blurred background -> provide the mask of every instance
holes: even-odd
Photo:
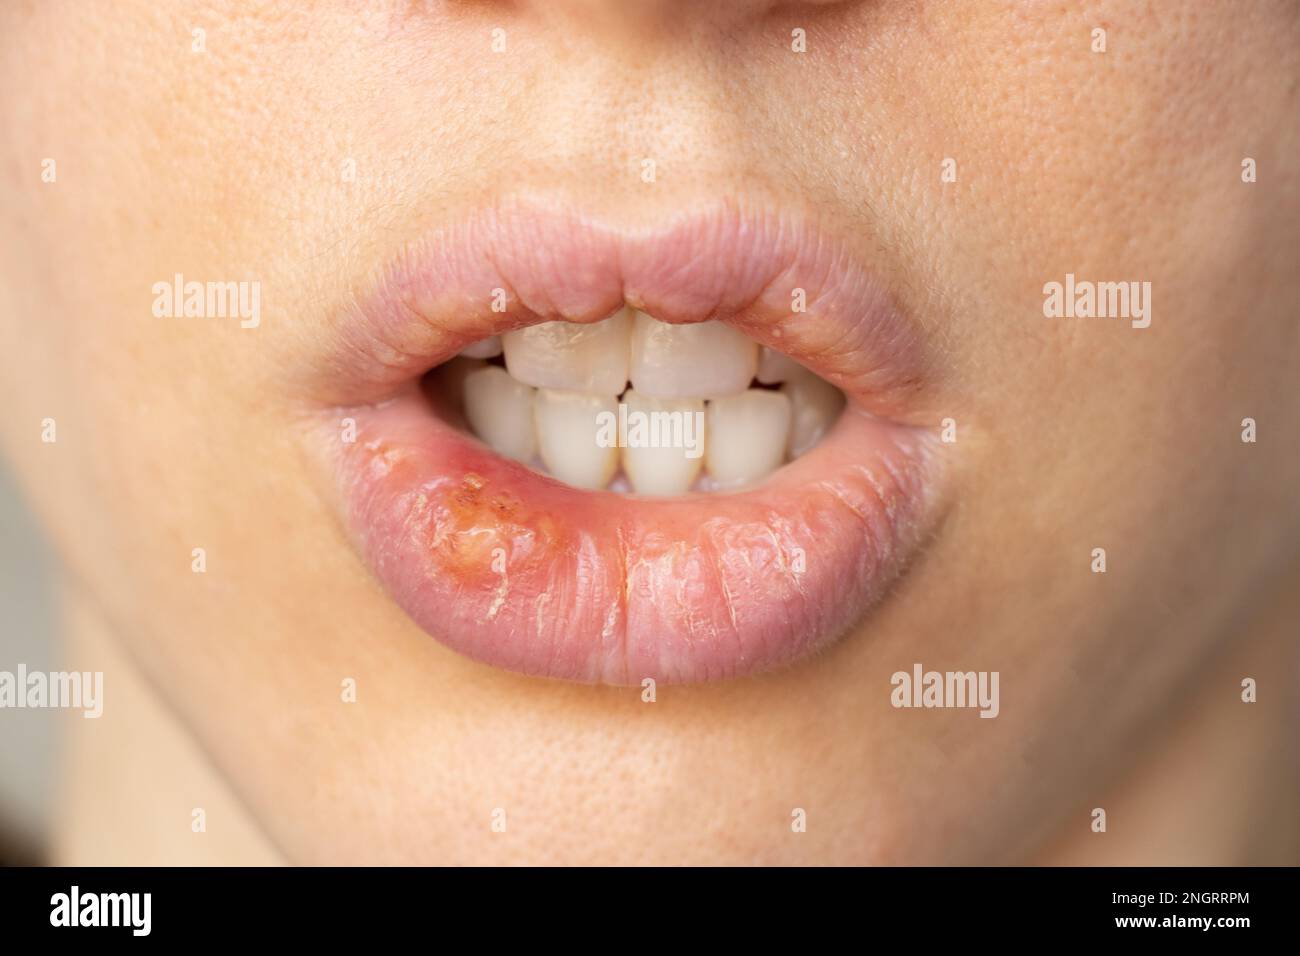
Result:
[[[52,556],[5,463],[0,458],[0,671],[14,672],[21,663],[30,671],[55,669],[59,655],[57,613]],[[40,863],[41,849],[52,801],[57,755],[57,729],[61,712],[57,710],[0,708],[0,864]]]

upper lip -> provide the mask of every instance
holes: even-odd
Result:
[[[326,404],[345,405],[383,401],[410,379],[456,354],[468,344],[501,332],[545,321],[594,322],[605,318],[625,302],[671,324],[722,318],[764,345],[795,357],[880,417],[917,424],[927,423],[924,390],[933,367],[916,325],[903,316],[883,279],[866,268],[845,239],[808,218],[764,203],[727,199],[707,203],[648,226],[631,227],[602,220],[552,198],[510,196],[419,237],[389,262],[376,281],[349,304],[326,376],[311,383],[310,395]],[[794,291],[799,290],[804,312],[793,312]]]
[[[513,196],[428,233],[402,250],[342,314],[339,333],[303,392],[318,410],[309,440],[330,474],[329,487],[362,554],[396,601],[434,637],[481,660],[533,674],[612,683],[733,677],[785,663],[838,636],[884,594],[937,514],[942,467],[924,400],[935,369],[917,327],[899,310],[884,281],[864,267],[848,242],[803,216],[765,204],[720,200],[635,227],[597,219],[563,202]],[[425,371],[485,336],[545,320],[598,321],[625,302],[669,323],[720,319],[796,359],[845,391],[851,403],[840,425],[821,446],[750,491],[720,496],[649,501],[569,488],[495,455],[431,416],[414,385]],[[339,417],[356,420],[356,441],[339,442]]]

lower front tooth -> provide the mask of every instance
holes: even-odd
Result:
[[[600,490],[608,485],[618,467],[617,426],[617,397],[543,388],[537,390],[533,409],[537,438],[542,461],[551,475],[573,486]]]
[[[704,404],[703,400],[673,400],[648,398],[629,389],[622,399],[627,409],[627,434],[622,456],[623,469],[634,492],[648,495],[680,495],[689,491],[699,474],[705,449]]]
[[[466,418],[475,434],[496,451],[506,456],[526,462],[531,460],[536,450],[536,442],[532,411],[533,389],[514,380],[500,367],[488,365],[467,374],[464,380],[464,401]]]
[[[844,394],[838,389],[814,375],[805,371],[802,375],[797,375],[782,385],[780,391],[790,398],[792,410],[792,419],[787,450],[791,458],[797,458],[816,445],[837,419],[845,404]]]
[[[733,487],[753,482],[780,466],[784,459],[791,422],[791,403],[787,396],[778,391],[751,389],[740,394],[710,400],[708,405],[706,467],[709,474],[720,487]]]

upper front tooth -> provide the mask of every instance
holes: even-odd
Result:
[[[567,483],[578,487],[598,489],[608,485],[618,467],[617,425],[617,398],[561,390],[539,389],[534,399],[534,412],[540,456],[549,473]],[[602,413],[607,413],[609,426],[602,430]],[[602,432],[611,440],[602,443]]]
[[[706,469],[720,487],[732,487],[755,481],[781,465],[785,454],[791,420],[791,406],[789,398],[781,392],[761,389],[751,389],[737,395],[713,399],[708,403]]]
[[[792,359],[782,353],[763,347],[761,353],[756,378],[760,383],[770,385],[779,384],[792,378],[806,370]]]
[[[628,379],[628,351],[631,321],[628,310],[624,308],[605,320],[592,324],[581,324],[553,321],[509,332],[502,337],[506,366],[513,377],[529,385],[617,396],[622,393]]]
[[[683,325],[662,323],[643,313],[637,312],[633,326],[631,354],[631,382],[636,390],[645,396],[663,398],[699,398],[743,392],[751,383],[757,367],[757,344],[729,326],[715,320]]]
[[[499,336],[492,336],[469,345],[461,351],[460,355],[467,358],[478,359],[490,359],[502,353],[502,343]]]
[[[838,389],[814,375],[805,371],[803,375],[797,375],[782,385],[780,391],[790,398],[792,409],[792,420],[787,451],[792,459],[802,455],[816,444],[834,423],[845,404],[844,394]]]
[[[704,402],[698,399],[670,400],[648,398],[630,388],[622,398],[627,410],[628,427],[627,443],[622,452],[623,469],[632,488],[637,493],[651,495],[680,495],[689,491],[699,474],[705,449]],[[633,429],[640,427],[642,434],[638,436]],[[638,437],[652,441],[637,441]]]
[[[497,452],[524,462],[531,460],[536,449],[532,410],[533,389],[518,382],[498,366],[487,365],[466,375],[464,381],[465,415],[474,433]]]

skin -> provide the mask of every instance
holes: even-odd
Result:
[[[70,862],[182,861],[452,863],[647,863],[1296,862],[1296,778],[1284,743],[1295,718],[1295,583],[1300,551],[1300,351],[1299,10],[1293,2],[1029,3],[542,2],[450,4],[123,3],[7,3],[0,11],[0,244],[0,440],[65,564],[72,667],[102,660],[108,697],[103,722],[74,721],[67,798],[55,824],[55,854]],[[639,691],[519,678],[460,658],[414,627],[372,580],[328,508],[303,450],[292,381],[336,330],[343,304],[400,248],[453,211],[510,188],[540,188],[610,214],[650,220],[702,196],[760,190],[809,207],[859,236],[934,353],[933,414],[958,423],[946,460],[950,501],[929,543],[885,603],[834,648],[780,673],[715,685],[666,688],[648,705]],[[151,286],[174,275],[262,282],[262,324],[153,317]],[[891,708],[891,673],[924,667],[1001,673],[1001,714]],[[1065,277],[1152,283],[1152,322],[1043,318],[1043,285]],[[210,810],[205,840],[190,832],[192,807]],[[1092,807],[1108,808],[1108,833],[1091,833]],[[1258,703],[1240,702],[1242,678],[1259,681]],[[58,442],[40,442],[42,419],[56,419]],[[789,50],[794,27],[807,30],[807,53]],[[793,809],[807,810],[807,833],[791,833]],[[495,27],[507,30],[507,52],[489,51]],[[1106,548],[1107,573],[1092,573],[1093,548]],[[1107,52],[1092,52],[1094,26],[1107,29]],[[1258,441],[1241,441],[1244,417],[1258,421]],[[207,573],[190,571],[195,547],[206,549]],[[941,181],[945,156],[957,160],[957,182]],[[339,700],[344,679],[356,680],[357,703]],[[205,28],[206,53],[191,52],[194,26]],[[1257,161],[1258,181],[1242,182],[1243,158]],[[507,832],[491,832],[493,809],[505,809]],[[44,158],[57,161],[57,181],[41,182]]]

